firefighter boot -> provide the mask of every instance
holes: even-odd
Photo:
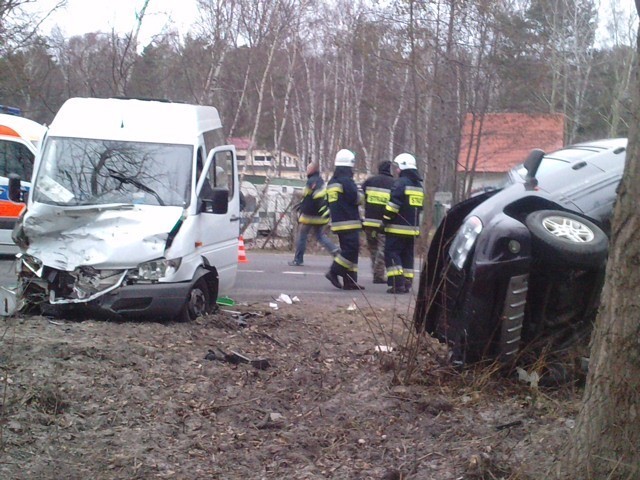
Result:
[[[325,274],[325,278],[327,278],[332,284],[334,286],[339,289],[343,289],[342,284],[341,284],[337,274],[336,274],[330,270]]]

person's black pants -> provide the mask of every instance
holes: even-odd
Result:
[[[342,232],[336,232],[339,240],[340,248],[340,254],[334,257],[334,260],[330,267],[330,271],[335,274],[343,277],[350,276],[353,281],[357,282],[358,261],[360,241],[360,230],[350,230]]]
[[[407,235],[398,235],[387,233],[385,241],[385,262],[388,286],[398,288],[402,286],[410,288],[414,275],[414,253],[415,237]]]

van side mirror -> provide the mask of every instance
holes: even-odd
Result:
[[[524,162],[524,166],[527,171],[527,179],[531,179],[535,178],[535,176],[545,154],[544,150],[538,149],[533,149],[528,156]]]
[[[211,188],[207,197],[200,195],[200,205],[199,212],[217,214],[225,214],[228,212],[229,190],[225,188]]]
[[[11,172],[8,176],[8,195],[10,200],[17,203],[23,202],[23,198],[21,187],[21,180],[19,175]]]

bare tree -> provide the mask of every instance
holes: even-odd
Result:
[[[201,94],[197,98],[198,103],[217,104],[221,103],[218,96],[220,79],[224,63],[229,50],[237,46],[238,32],[238,6],[235,1],[221,0],[198,0],[198,9],[202,16],[199,25],[202,37],[208,41],[209,64],[206,70],[206,78],[203,85]]]
[[[38,9],[37,0],[0,0],[0,52],[21,47],[27,45],[38,36],[39,29],[43,21],[56,11],[66,6],[66,0],[59,0],[48,9],[44,11]]]

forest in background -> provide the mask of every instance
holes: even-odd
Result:
[[[143,46],[138,35],[151,0],[140,0],[137,21],[126,34],[111,30],[67,38],[55,30],[46,36],[39,30],[40,19],[24,14],[24,8],[36,0],[0,0],[0,104],[20,107],[26,117],[48,124],[64,101],[74,96],[156,98],[217,106],[228,137],[250,137],[253,146],[295,153],[302,159],[319,161],[324,172],[331,168],[334,152],[343,147],[356,151],[359,171],[372,172],[378,162],[405,151],[415,154],[426,177],[427,191],[454,190],[459,183],[456,170],[462,124],[466,114],[473,113],[475,131],[482,131],[482,115],[495,112],[562,113],[565,119],[565,144],[597,138],[627,136],[630,116],[630,81],[638,16],[615,0],[607,18],[598,18],[604,10],[598,0],[333,0],[197,0],[199,15],[188,32],[162,30]],[[598,24],[605,35],[596,35]]]

